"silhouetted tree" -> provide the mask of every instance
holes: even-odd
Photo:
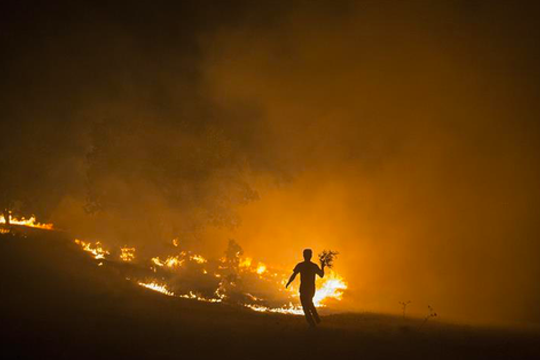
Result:
[[[92,147],[87,156],[87,197],[86,210],[90,213],[105,211],[136,211],[144,218],[154,217],[154,223],[159,214],[152,214],[150,204],[158,203],[162,206],[197,218],[201,223],[225,226],[236,226],[239,220],[235,210],[236,206],[256,199],[258,195],[250,186],[247,180],[247,163],[234,148],[233,144],[217,129],[211,126],[194,127],[183,123],[172,123],[150,119],[124,121],[119,119],[96,124],[91,134]]]
[[[17,120],[6,124],[0,134],[0,195],[0,213],[7,218],[10,212],[16,217],[36,215],[42,220],[48,216],[65,194],[73,188],[73,182],[77,181],[75,161],[73,159],[79,154],[77,148],[72,148],[77,138],[72,134],[59,132],[53,121],[43,124],[26,120],[22,115]]]

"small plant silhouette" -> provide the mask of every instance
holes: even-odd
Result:
[[[329,250],[323,250],[318,256],[321,266],[325,266],[331,269],[333,266],[333,262],[339,253],[335,251]]]
[[[402,314],[403,318],[405,318],[406,312],[406,310],[407,306],[412,302],[409,300],[407,301],[400,301],[399,304],[401,305],[402,309]]]
[[[428,307],[429,312],[427,316],[425,318],[422,324],[423,326],[430,318],[438,316],[437,315],[437,314],[434,310],[429,304]]]

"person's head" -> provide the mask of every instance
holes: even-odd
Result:
[[[310,261],[312,257],[312,250],[310,249],[305,249],[303,252],[303,256],[305,260],[306,261]]]

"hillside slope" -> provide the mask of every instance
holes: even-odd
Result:
[[[315,331],[308,329],[302,317],[272,314],[262,314],[231,305],[202,303],[190,300],[168,297],[140,287],[126,280],[123,270],[113,266],[97,267],[95,261],[75,245],[67,235],[53,232],[35,231],[22,235],[0,234],[1,297],[2,349],[9,358],[102,359],[106,358],[169,359],[189,356],[197,359],[218,357],[244,359],[290,358],[395,359],[431,358],[444,359],[526,359],[540,358],[539,335],[534,333],[478,328],[431,323],[424,325],[418,320],[371,314],[339,314],[324,317],[322,326]]]

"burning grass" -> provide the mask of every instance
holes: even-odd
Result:
[[[205,302],[224,302],[241,305],[258,312],[280,313],[298,315],[303,313],[298,301],[298,294],[294,288],[284,289],[283,286],[289,274],[285,271],[273,267],[249,257],[245,257],[241,248],[236,242],[232,241],[224,256],[219,259],[209,259],[180,247],[177,239],[174,243],[176,252],[162,257],[156,256],[147,260],[139,259],[136,265],[148,270],[141,276],[130,276],[129,279],[146,288],[168,296],[192,299]],[[325,277],[317,280],[317,290],[313,303],[318,307],[325,307],[328,300],[341,300],[347,287],[346,281],[333,270],[328,270]],[[111,254],[99,242],[91,243],[76,239],[75,242],[96,259],[106,259]],[[133,262],[136,249],[124,247],[119,249],[121,261]]]
[[[2,235],[0,253],[5,294],[1,321],[8,331],[4,332],[5,354],[20,354],[19,358],[56,358],[60,352],[62,357],[76,359],[109,359],[181,358],[210,359],[222,357],[269,359],[278,356],[306,358],[306,348],[313,349],[308,354],[311,359],[341,358],[346,359],[367,358],[390,359],[402,358],[465,359],[490,358],[539,359],[538,336],[475,328],[450,326],[430,319],[422,326],[422,319],[396,317],[369,313],[355,314],[337,314],[325,316],[324,325],[316,334],[306,332],[304,319],[280,314],[302,314],[295,302],[272,306],[249,304],[242,306],[246,311],[228,306],[216,306],[210,302],[221,302],[200,296],[195,292],[180,292],[159,274],[155,274],[155,282],[141,280],[128,282],[117,270],[121,268],[135,268],[138,264],[121,262],[111,247],[111,260],[94,260],[90,252],[75,251],[63,241],[55,241],[55,247],[40,239],[58,238],[34,233],[27,237],[21,236],[14,242],[11,235]],[[202,265],[187,261],[185,267]],[[30,354],[20,353],[24,348],[36,353]],[[33,281],[20,281],[21,275]],[[260,300],[260,296],[249,293],[255,297],[254,302]],[[213,260],[208,258],[208,271]],[[98,268],[93,262],[105,264]]]
[[[163,294],[169,296],[175,296],[175,294],[169,290],[166,286],[167,285],[160,284],[156,282],[151,282],[147,283],[143,282],[138,282],[138,286],[139,285],[146,288]]]
[[[326,299],[342,300],[343,292],[347,289],[347,285],[344,279],[335,272],[331,270],[326,272],[326,274],[324,278],[318,280],[317,290],[313,299],[314,305],[317,307],[323,307],[326,305],[324,303]]]
[[[115,266],[115,263],[127,263],[133,266],[130,271],[136,268],[135,275],[125,276],[140,286],[168,296],[184,298],[213,303],[222,302],[241,305],[255,311],[298,315],[302,313],[296,290],[292,287],[283,288],[289,273],[244,255],[242,249],[235,241],[231,240],[224,256],[219,259],[208,259],[201,255],[182,248],[178,239],[173,239],[174,253],[150,258],[136,258],[136,248],[126,246],[115,249],[106,247],[99,241],[93,242],[74,238],[74,243],[94,258],[100,267]],[[317,279],[317,291],[313,301],[316,307],[324,307],[327,300],[341,300],[347,287],[345,280],[334,271],[328,270],[324,279]],[[18,219],[10,216],[8,223],[48,230],[54,229],[53,224],[40,224],[35,217]],[[331,267],[332,261],[337,253],[327,251],[324,260],[327,266]],[[6,224],[6,219],[0,215],[0,225]],[[1,228],[2,233],[8,233],[10,228]]]
[[[75,239],[74,242],[80,246],[83,250],[88,252],[92,254],[93,255],[95,259],[105,259],[106,255],[110,255],[110,252],[104,249],[99,241],[93,244],[90,242],[86,242],[82,240],[78,239]]]
[[[120,259],[125,262],[131,262],[135,260],[135,255],[136,249],[133,247],[129,247],[125,246],[120,249],[121,253],[120,254]]]
[[[53,224],[44,224],[37,221],[35,216],[31,216],[31,217],[27,219],[23,217],[19,218],[14,217],[10,214],[7,220],[4,215],[0,215],[0,225],[9,225],[7,224],[24,226],[46,230],[53,230]]]

